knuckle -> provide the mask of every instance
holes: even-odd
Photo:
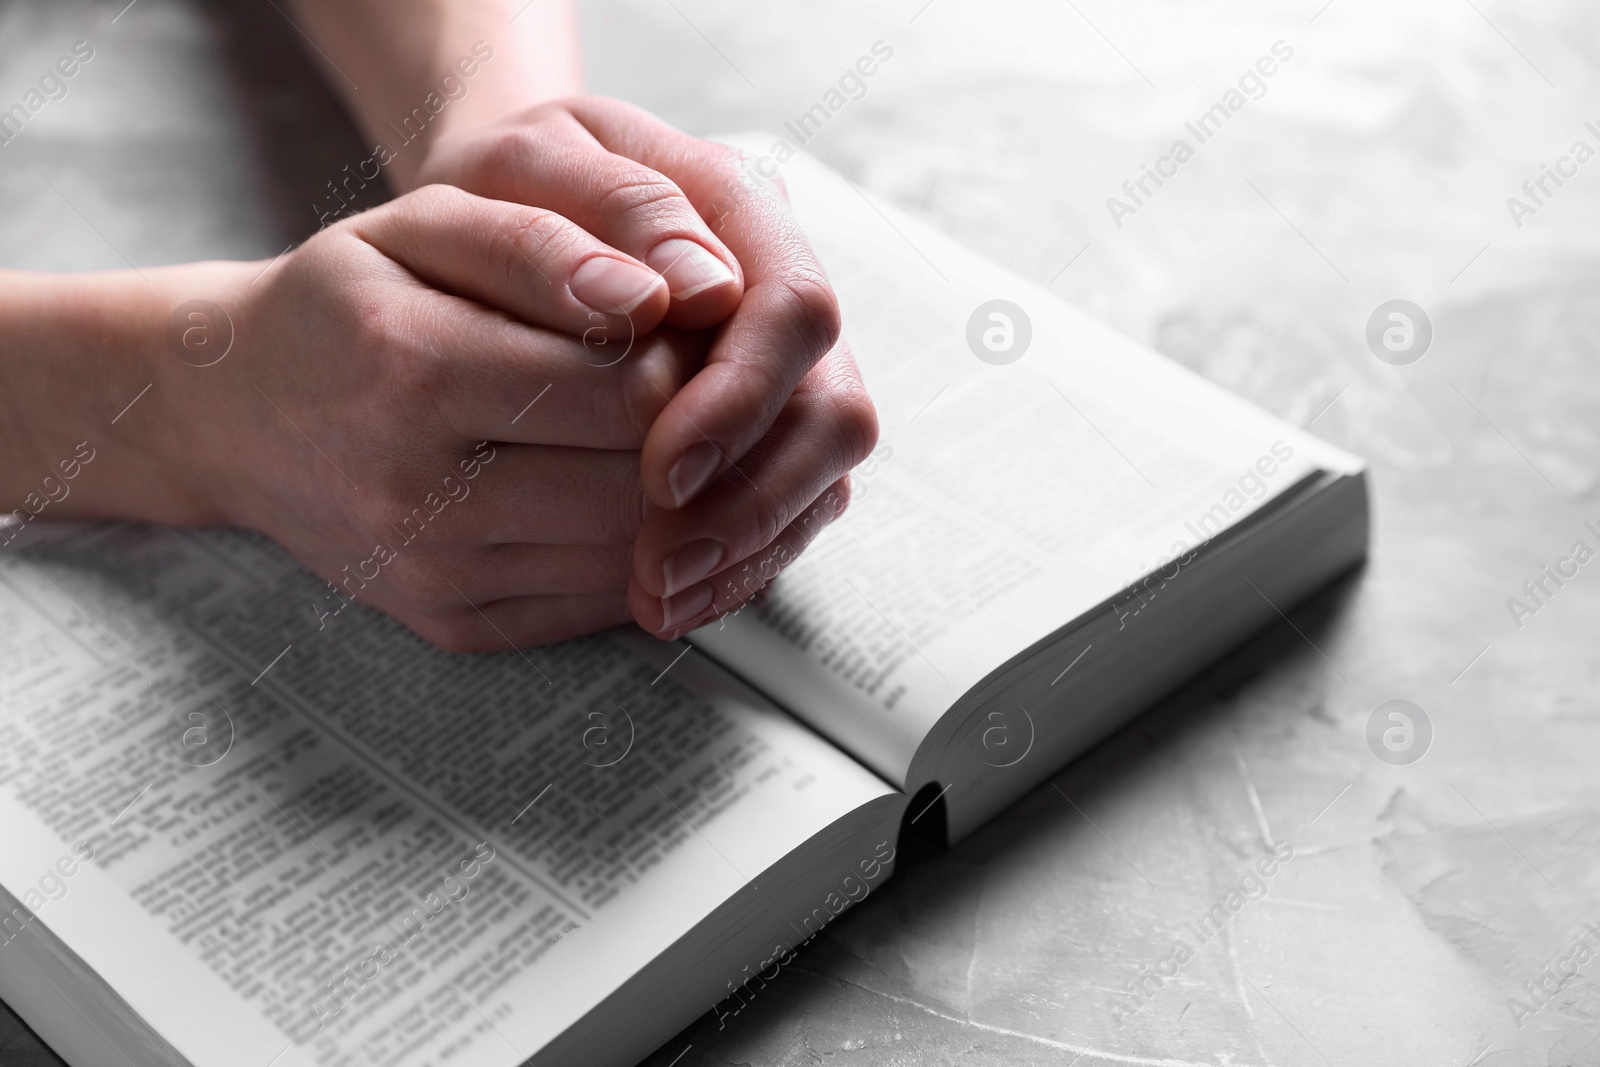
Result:
[[[831,375],[828,384],[828,394],[836,436],[840,443],[843,470],[847,470],[863,462],[876,447],[879,436],[879,421],[875,406],[858,377],[853,374]]]
[[[785,500],[759,483],[750,489],[749,511],[761,546],[772,545],[783,533],[790,521],[790,510]]]
[[[786,323],[802,340],[812,362],[831,350],[840,339],[842,328],[841,314],[837,298],[827,280],[815,266],[810,266],[783,279],[779,284],[780,314]]]
[[[665,407],[672,391],[664,392],[661,387],[660,374],[653,369],[650,361],[639,361],[621,378],[620,416],[622,424],[619,429],[629,447],[637,448],[642,446],[651,428]]]
[[[496,184],[505,176],[524,173],[541,154],[540,139],[532,128],[519,125],[503,131],[489,140],[475,160],[477,174]]]
[[[347,339],[362,369],[368,371],[397,366],[396,354],[410,352],[418,335],[412,309],[409,305],[396,299],[379,284],[369,281],[333,287],[327,297],[341,326],[341,332]]]
[[[371,355],[378,355],[390,349],[400,331],[390,307],[379,301],[358,299],[352,302],[351,310],[355,345],[358,351]]]
[[[405,333],[392,308],[380,301],[364,301],[354,309],[354,334],[355,350],[372,362],[391,361],[398,349],[402,349]]]
[[[470,195],[457,186],[439,183],[435,183],[422,186],[410,193],[408,199],[409,207],[426,214],[436,214],[450,216],[457,214],[467,207]]]
[[[648,503],[639,478],[639,453],[627,453],[632,461],[625,466],[620,465],[606,481],[601,496],[601,510],[597,520],[601,523],[601,533],[606,543],[619,544],[632,542],[645,521]]]
[[[466,367],[461,360],[449,358],[438,345],[424,345],[411,350],[405,359],[395,361],[398,368],[395,373],[401,378],[400,391],[414,398],[430,398],[436,403],[447,397],[460,394],[468,377]]]
[[[880,423],[876,408],[845,345],[841,344],[811,370],[796,391],[796,398],[805,421],[816,427],[815,431],[831,450],[836,472],[842,475],[868,458],[877,446],[880,432]]]
[[[839,479],[817,499],[808,513],[815,516],[814,522],[803,530],[804,542],[808,543],[821,529],[840,518],[848,508],[853,495],[853,481],[847,473]]]
[[[617,370],[621,372],[616,394],[607,393],[610,417],[608,422],[627,443],[622,447],[640,448],[654,425],[679,391],[701,365],[703,354],[698,341],[668,331],[639,339],[628,358]],[[617,398],[614,405],[608,398],[613,395]]]
[[[511,291],[527,286],[529,268],[547,283],[552,283],[553,277],[566,274],[562,264],[569,259],[580,242],[579,232],[558,215],[543,209],[527,209],[520,213],[515,227],[506,236],[506,248],[502,261],[502,274]]]
[[[519,126],[546,127],[554,124],[571,123],[573,106],[584,99],[583,94],[570,94],[565,96],[553,98],[536,104],[519,114]]]
[[[750,423],[746,428],[769,424],[781,416],[791,403],[795,402],[794,392],[798,389],[791,366],[783,360],[773,358],[769,350],[751,348],[739,353],[733,365],[733,379],[740,393],[754,400],[754,408],[745,414]],[[766,451],[759,439],[751,448],[752,453],[759,455]]]
[[[615,217],[642,222],[650,222],[673,214],[690,210],[688,199],[676,184],[657,172],[645,167],[624,169],[602,194],[596,207],[603,217]]]
[[[730,206],[701,213],[709,222],[712,218],[732,209],[731,205],[740,203],[767,211],[781,204],[785,211],[788,203],[787,187],[781,174],[771,163],[770,157],[753,158],[743,151],[711,142],[701,142],[708,146],[713,158],[710,169],[711,179],[721,193],[712,205],[722,203]]]
[[[392,422],[386,426],[386,437],[396,445],[410,436],[399,428],[404,417],[425,420],[431,431],[449,424],[444,405],[449,398],[467,393],[474,369],[462,360],[451,358],[438,339],[393,325],[377,324],[362,344],[369,355],[364,395],[367,403],[385,411]],[[408,463],[416,458],[410,452],[376,459],[376,465],[395,482],[410,482],[414,475]],[[425,493],[409,499],[380,496],[376,503],[384,510],[375,517],[406,516]]]

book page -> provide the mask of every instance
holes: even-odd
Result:
[[[340,600],[269,542],[245,534],[197,534],[109,524],[29,531],[0,555],[0,882],[27,907],[0,919],[0,959],[40,919],[195,1065],[520,1064],[771,864],[848,812],[891,791],[883,782],[685,648],[604,635],[544,649],[472,657],[439,653],[388,619]]]
[[[881,415],[881,442],[875,455],[854,473],[852,505],[754,605],[690,637],[897,784],[903,785],[913,752],[941,714],[986,674],[1160,567],[1174,580],[1192,551],[1316,469],[1355,462],[1094,322],[1038,288],[988,263],[801,156],[781,167],[793,205],[841,300],[845,334]],[[990,350],[1027,339],[1019,359]]]

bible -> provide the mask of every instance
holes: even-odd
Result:
[[[708,1010],[725,1024],[837,917],[892,877],[908,827],[959,841],[1172,688],[1363,559],[1369,531],[1364,464],[1222,391],[800,157],[782,166],[795,208],[841,300],[846,331],[884,426],[878,449],[854,475],[853,500],[804,553],[717,577],[766,589],[747,606],[669,645],[623,630],[548,647],[474,656],[444,654],[310,574],[264,538],[235,531],[178,531],[104,522],[7,530],[0,571],[0,995],[74,1067],[632,1064]]]

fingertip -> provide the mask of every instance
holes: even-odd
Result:
[[[731,255],[718,253],[700,242],[686,238],[674,237],[661,242],[645,256],[645,262],[665,280],[674,307],[689,307],[712,303],[726,303],[730,298],[735,305],[742,288],[739,272],[730,263]]]
[[[662,611],[662,631],[674,635],[686,630],[688,625],[710,608],[715,597],[715,587],[709,582],[703,582],[672,596],[659,601]]]
[[[603,326],[585,329],[585,340],[593,329],[600,328],[608,339],[643,336],[660,325],[669,311],[670,299],[667,283],[657,272],[635,261],[601,253],[584,260],[573,272],[567,285],[575,301],[589,309],[591,322],[600,321]]]
[[[644,591],[635,578],[630,584],[628,598],[629,606],[635,621],[639,626],[660,640],[674,640],[709,620],[714,611],[716,595],[715,586],[710,582],[702,582],[671,597],[662,598]]]
[[[657,271],[632,261],[605,254],[595,254],[579,264],[569,280],[569,288],[576,299],[591,309],[605,314],[631,315],[636,311],[645,311],[647,303],[661,304],[668,295],[666,280]]]
[[[667,506],[673,509],[681,509],[697,497],[718,474],[724,461],[724,452],[711,441],[699,441],[689,446],[683,453],[667,470],[666,479],[669,501]]]

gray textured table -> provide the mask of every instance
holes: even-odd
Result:
[[[1599,723],[1592,709],[1600,580],[1585,567],[1519,627],[1506,602],[1600,523],[1595,275],[1600,264],[1600,163],[1529,200],[1519,187],[1587,140],[1600,14],[1583,5],[1368,3],[1047,5],[967,0],[737,5],[728,0],[607,0],[584,8],[592,88],[637,101],[697,134],[780,125],[807,110],[876,39],[895,56],[807,147],[877,197],[900,204],[1233,390],[1372,459],[1377,510],[1370,565],[1201,677],[963,845],[911,872],[842,921],[723,1028],[705,1019],[662,1048],[651,1063],[1294,1065],[1600,1063],[1600,963],[1537,998],[1524,989],[1600,916]],[[76,39],[92,39],[97,57],[0,157],[0,264],[73,270],[274,254],[313,231],[324,181],[363,151],[298,50],[298,38],[271,5],[141,0],[113,23],[123,3],[0,5],[0,100],[10,102]],[[1421,304],[1434,324],[1431,351],[1409,367],[1380,363],[1363,339],[1369,313],[1397,296]],[[1402,697],[1424,708],[1434,731],[1427,757],[1407,767],[1380,762],[1365,739],[1370,714]],[[1190,927],[1241,882],[1269,839],[1292,841],[1294,855],[1218,934],[1202,942]],[[1292,53],[1203,145],[1185,130],[1280,40]],[[1195,150],[1166,182],[1115,214],[1105,202],[1185,136]],[[56,1062],[0,1010],[0,1063]],[[1168,964],[1181,937],[1193,958]]]

